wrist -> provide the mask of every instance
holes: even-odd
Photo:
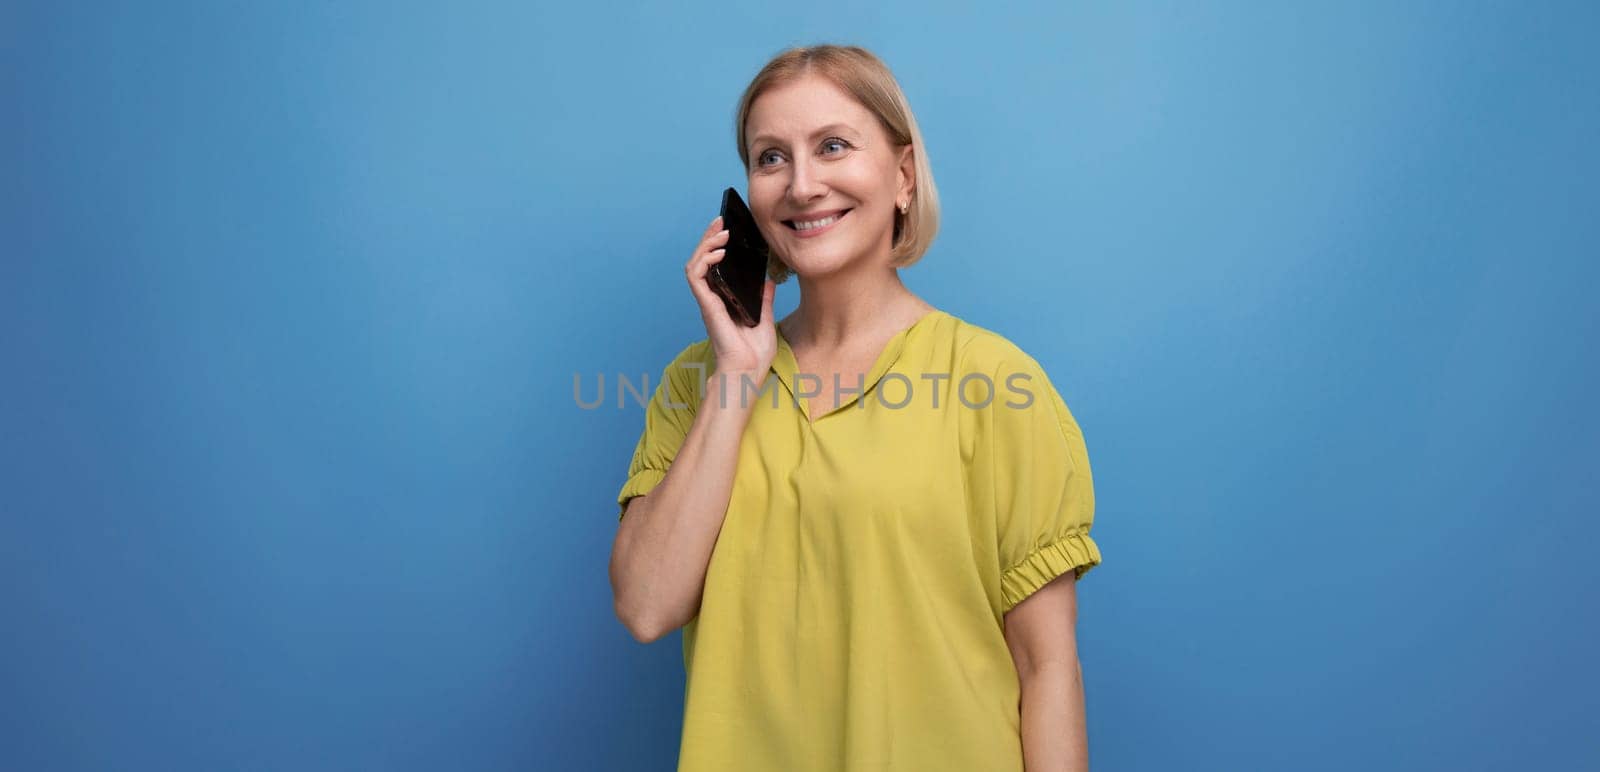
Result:
[[[704,394],[708,400],[718,400],[720,405],[732,407],[747,407],[753,396],[761,391],[768,371],[740,370],[735,369],[725,370],[718,369],[706,378]]]
[[[731,382],[735,382],[742,377],[746,377],[758,383],[767,371],[763,370],[731,368],[718,368],[713,370],[707,379],[709,381],[724,378]]]

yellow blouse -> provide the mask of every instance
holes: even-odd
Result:
[[[1094,506],[1090,468],[1080,428],[1038,363],[1005,337],[937,309],[893,336],[854,393],[842,393],[839,405],[812,419],[807,396],[830,393],[815,374],[797,374],[796,359],[780,331],[775,360],[743,435],[728,510],[709,564],[699,614],[682,629],[686,687],[679,772],[1022,770],[1018,676],[1003,634],[1003,614],[1052,579],[1072,569],[1080,578],[1102,559],[1090,535]],[[619,507],[660,483],[693,421],[716,358],[707,338],[679,351],[647,404],[643,430],[618,497]]]

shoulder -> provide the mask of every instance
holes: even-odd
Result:
[[[666,368],[669,372],[673,372],[703,364],[715,364],[715,353],[709,338],[704,337],[679,346],[666,363]]]
[[[710,341],[709,337],[702,337],[681,347],[672,360],[673,364],[705,363],[715,361],[715,353]]]
[[[1032,355],[1011,339],[1002,333],[957,317],[955,336],[957,366],[962,373],[981,373],[994,377],[997,373],[1001,379],[1013,371],[1043,374],[1043,369]]]
[[[694,384],[709,377],[715,366],[715,352],[708,337],[703,337],[680,346],[665,367],[664,379],[685,388],[692,388]]]
[[[1056,421],[1071,434],[1079,431],[1076,421],[1055,382],[1035,356],[1009,337],[995,330],[963,320],[958,325],[957,367],[961,374],[981,375],[989,380],[995,404],[1003,402],[1011,417]]]

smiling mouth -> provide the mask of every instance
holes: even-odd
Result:
[[[823,219],[829,221],[824,224],[819,226],[815,226],[803,230],[799,228],[794,220],[785,220],[781,222],[792,230],[800,232],[806,232],[828,227],[835,223],[853,210],[852,208],[842,210],[837,214]]]

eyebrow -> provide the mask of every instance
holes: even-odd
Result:
[[[855,130],[846,124],[837,122],[828,124],[817,129],[810,135],[810,139],[815,139],[825,134],[842,131],[853,134]],[[756,146],[765,141],[775,141],[777,138],[769,134],[763,134],[757,136],[750,141],[750,150],[754,150]]]

